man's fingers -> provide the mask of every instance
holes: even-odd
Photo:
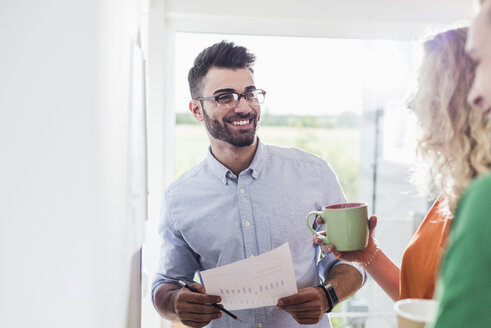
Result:
[[[177,309],[177,313],[181,321],[187,325],[193,327],[201,327],[207,325],[211,321],[220,318],[222,315],[219,310],[212,306],[198,305],[191,307],[185,305]]]
[[[308,298],[310,299],[306,299],[302,302],[300,302],[289,304],[284,304],[279,306],[281,309],[286,311],[290,313],[310,312],[311,311],[319,312],[322,307],[321,301],[317,298]]]
[[[289,313],[299,324],[315,324],[322,318],[323,312],[323,306],[319,291],[315,288],[309,288],[301,289],[298,294],[292,295],[278,300],[277,307]]]
[[[201,321],[185,320],[181,320],[181,321],[185,326],[189,327],[198,328],[206,326],[211,321]]]
[[[311,311],[318,312],[322,309],[322,303],[318,291],[314,288],[307,288],[299,291],[299,293],[294,295],[279,299],[277,307],[290,313],[309,312]]]
[[[221,317],[222,315],[219,309],[211,305],[211,303],[217,303],[221,301],[220,297],[206,294],[193,292],[186,289],[180,289],[178,297],[175,306],[175,310],[180,320],[188,326],[191,327],[202,327],[206,325],[211,321]],[[195,288],[200,286],[192,286]]]
[[[198,291],[198,292],[206,294],[206,291],[205,286],[199,283],[194,283],[190,285],[192,286],[191,287]]]
[[[290,313],[293,314],[293,313],[314,312],[318,315],[319,315],[321,306],[320,302],[316,302],[312,301],[307,303],[296,305],[292,305],[284,306],[280,307],[281,309]]]
[[[320,320],[320,318],[318,317],[299,318],[298,318],[293,318],[300,324],[306,325],[310,325],[318,323]]]
[[[281,307],[289,306],[293,305],[297,305],[308,302],[312,300],[312,295],[305,293],[300,293],[286,297],[280,298],[278,301],[277,305]]]
[[[309,311],[295,311],[289,312],[290,314],[298,323],[303,324],[314,324],[319,322],[322,317],[323,313],[319,310],[311,310]]]
[[[211,305],[194,303],[179,302],[176,306],[176,310],[179,314],[183,313],[198,314],[204,314],[202,315],[208,314],[215,315],[221,313],[220,310]]]
[[[182,291],[179,296],[178,301],[178,302],[182,301],[191,303],[204,304],[217,303],[221,302],[221,298],[218,296],[213,295],[209,295],[202,293],[198,293],[192,292],[186,289],[182,289]]]

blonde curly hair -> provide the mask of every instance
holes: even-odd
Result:
[[[449,216],[453,217],[457,203],[461,194],[475,177],[488,171],[491,167],[491,122],[481,109],[470,106],[466,101],[474,76],[475,65],[465,52],[467,28],[459,28],[440,33],[424,43],[424,57],[420,67],[418,79],[419,86],[417,92],[409,104],[417,116],[420,129],[417,152],[422,164],[413,177],[413,181],[420,185],[427,196],[435,197],[438,192],[444,196],[444,200],[441,204],[440,211]]]

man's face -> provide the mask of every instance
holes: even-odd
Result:
[[[201,108],[202,116],[209,134],[214,140],[225,142],[233,146],[238,147],[250,146],[255,143],[256,139],[257,124],[260,118],[260,105],[249,105],[242,96],[236,108],[224,108],[219,106],[215,101],[205,100]],[[249,69],[237,69],[211,68],[206,75],[203,82],[202,97],[209,97],[218,96],[227,92],[234,92],[241,94],[247,91],[256,89],[252,73]]]
[[[467,40],[466,49],[469,55],[476,63],[476,74],[470,91],[468,97],[468,102],[472,105],[478,106],[488,114],[491,114],[491,0],[484,1],[480,12],[473,23],[469,31]]]

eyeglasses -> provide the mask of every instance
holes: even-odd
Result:
[[[216,101],[219,107],[224,108],[236,108],[238,105],[242,96],[248,104],[253,105],[258,105],[264,103],[266,91],[259,89],[254,90],[247,91],[241,95],[235,92],[229,92],[223,93],[213,97],[198,97],[194,99],[201,101],[205,100]]]

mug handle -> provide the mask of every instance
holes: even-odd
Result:
[[[307,226],[311,231],[314,234],[318,237],[321,238],[324,244],[328,244],[327,234],[326,236],[321,235],[319,232],[315,231],[312,227],[312,225],[309,220],[310,216],[315,214],[315,215],[319,216],[323,213],[320,211],[310,211],[306,217],[306,222]]]

